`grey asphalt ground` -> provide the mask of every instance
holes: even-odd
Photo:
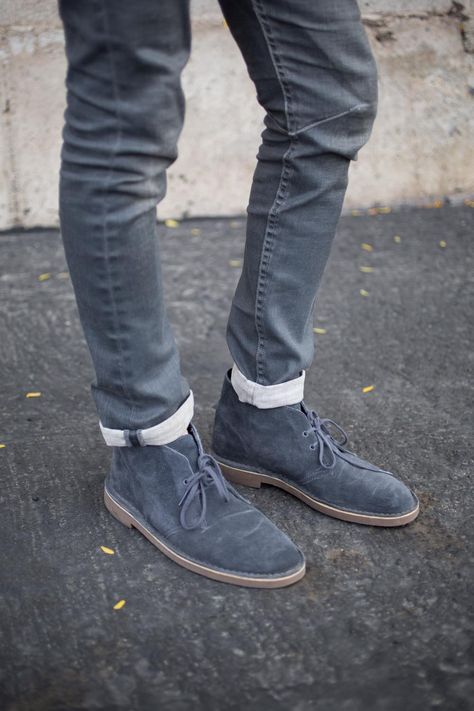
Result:
[[[421,499],[421,515],[413,525],[396,530],[364,527],[327,518],[283,492],[270,488],[243,492],[291,536],[307,555],[308,571],[303,581],[289,589],[268,591],[232,587],[201,578],[169,561],[136,531],[123,528],[102,506],[102,486],[110,455],[100,436],[89,388],[93,377],[57,230],[0,234],[0,351],[1,373],[0,432],[1,576],[0,707],[6,711],[144,710],[401,711],[436,709],[466,711],[473,708],[473,525],[472,463],[473,269],[474,209],[448,207],[343,217],[317,303],[315,326],[326,331],[316,337],[317,357],[307,376],[306,402],[347,429],[353,450],[396,472],[412,485]],[[208,445],[222,377],[230,362],[224,336],[226,318],[243,251],[244,219],[187,220],[175,228],[160,227],[169,312],[181,351],[183,368],[197,399],[195,421]],[[114,549],[114,556],[103,553],[100,545]],[[121,599],[127,601],[120,611],[112,608]]]

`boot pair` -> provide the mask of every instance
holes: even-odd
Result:
[[[346,448],[347,438],[343,430],[333,421],[321,418],[303,403],[264,409],[240,402],[227,373],[215,417],[212,455],[204,452],[197,430],[191,423],[186,434],[166,445],[150,446],[113,447],[112,467],[105,482],[105,506],[121,523],[137,529],[168,557],[189,570],[219,581],[250,587],[273,588],[288,586],[300,580],[305,574],[305,559],[299,548],[261,512],[252,506],[229,482],[257,488],[266,483],[286,490],[319,512],[347,521],[374,526],[401,526],[415,520],[420,506],[415,494],[392,474],[358,457]]]

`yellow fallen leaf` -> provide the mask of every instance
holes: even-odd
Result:
[[[101,550],[105,553],[109,555],[114,555],[114,550],[105,546],[100,546]]]
[[[362,249],[366,251],[371,252],[373,251],[373,246],[367,243],[362,243],[361,246]]]
[[[440,247],[445,248],[447,245],[446,241],[444,240],[440,240],[439,245]]]
[[[370,215],[387,214],[391,212],[393,208],[386,206],[382,206],[380,207],[373,207],[368,209],[369,216]]]
[[[229,266],[236,268],[241,266],[242,263],[241,260],[237,259],[233,259],[229,260]]]
[[[229,27],[227,22],[224,18],[223,22],[223,26],[228,29],[228,27]]]
[[[0,445],[0,449],[6,448],[6,445],[2,443]]]
[[[465,205],[470,207],[474,207],[474,200],[470,199],[466,199],[464,202]]]
[[[441,208],[443,205],[443,201],[441,200],[437,200],[433,203],[433,207],[436,208]]]
[[[198,228],[192,228],[191,230],[191,234],[195,235],[199,235],[201,232],[202,231]]]
[[[401,236],[399,235],[395,235],[394,238],[393,238],[396,243],[401,243]]]
[[[371,392],[376,387],[373,385],[369,385],[371,386],[366,386],[362,388],[362,392],[365,393]]]
[[[50,279],[51,275],[51,273],[43,273],[38,276],[38,280],[41,282]]]
[[[179,222],[177,220],[169,218],[165,220],[165,225],[170,228],[175,228],[179,226]]]
[[[29,392],[27,393],[26,394],[26,398],[34,398],[39,397],[43,394],[40,392]]]
[[[119,601],[113,606],[114,611],[115,610],[119,610],[123,608],[126,603],[127,602],[123,599]]]
[[[369,292],[364,289],[360,289],[360,295],[364,297],[365,297],[369,296]]]
[[[327,333],[327,330],[324,328],[318,327],[314,327],[313,329],[314,333],[322,335]]]
[[[366,273],[370,273],[375,271],[374,268],[375,267],[365,266],[360,266],[359,269],[361,272]]]
[[[362,213],[362,211],[355,209],[351,211],[351,215],[354,216],[360,216]]]

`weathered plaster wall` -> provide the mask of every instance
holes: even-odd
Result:
[[[360,4],[369,37],[376,55],[380,76],[380,111],[372,139],[352,168],[352,179],[346,201],[346,208],[428,201],[446,196],[461,197],[474,193],[474,36],[470,3],[445,0],[364,0]],[[169,171],[169,193],[159,208],[159,217],[242,213],[245,209],[262,125],[262,114],[242,59],[222,19],[217,0],[193,0],[193,55],[182,77],[187,100],[186,120],[179,147],[179,158]],[[0,16],[0,228],[57,224],[57,182],[65,94],[64,87],[65,66],[62,30],[54,0],[2,0]]]

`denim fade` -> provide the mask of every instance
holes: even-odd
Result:
[[[189,418],[190,387],[181,373],[179,357],[163,299],[159,243],[156,230],[156,207],[166,193],[166,170],[175,160],[186,107],[180,78],[191,51],[189,0],[58,0],[66,37],[67,94],[60,174],[60,228],[80,316],[96,374],[92,392],[103,430],[137,432],[158,426],[184,407],[179,434],[185,433]],[[312,314],[318,287],[327,260],[346,189],[348,167],[370,135],[377,104],[377,73],[356,0],[220,0],[221,9],[255,86],[257,100],[266,112],[247,209],[246,245],[242,272],[232,303],[227,329],[227,344],[242,384],[249,381],[254,405],[263,407],[269,392],[279,393],[278,405],[294,396],[313,358]],[[286,383],[278,392],[264,389]]]

